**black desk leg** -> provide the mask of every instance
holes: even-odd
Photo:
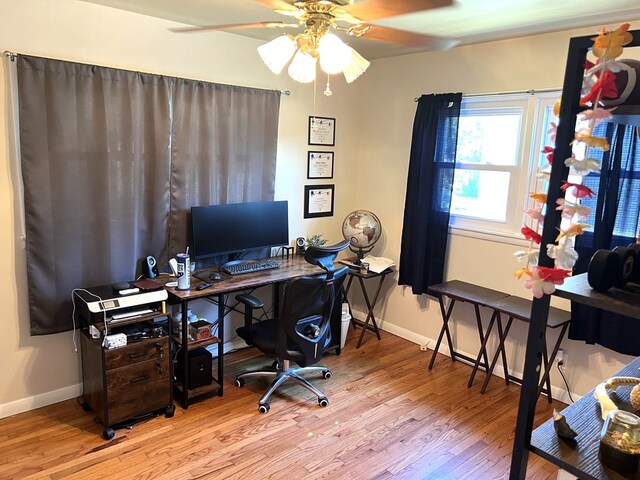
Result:
[[[356,348],[360,347],[366,330],[368,329],[369,321],[371,321],[373,329],[379,341],[381,338],[376,321],[374,315],[373,310],[377,302],[381,288],[384,276],[380,276],[380,280],[377,287],[375,294],[373,298],[373,302],[370,302],[364,283],[363,279],[360,277],[358,277],[359,282],[362,290],[366,305],[368,309],[368,313],[361,332],[359,339],[357,343]]]
[[[181,327],[182,335],[179,355],[182,355],[183,362],[182,383],[182,405],[184,409],[187,409],[189,405],[189,384],[188,380],[189,376],[188,345],[189,340],[188,333],[188,301],[183,301],[181,305],[182,309],[182,316]]]
[[[455,356],[454,349],[448,325],[449,320],[455,303],[455,299],[451,299],[448,309],[445,312],[444,299],[442,295],[438,295],[438,299],[442,317],[443,319],[443,325],[440,331],[428,368],[432,369],[444,334],[446,333],[449,348],[452,361],[455,361]]]
[[[484,394],[488,385],[490,378],[500,356],[501,354],[503,358],[503,366],[505,373],[505,381],[508,386],[510,381],[509,378],[508,368],[506,365],[506,359],[505,355],[504,344],[513,321],[513,317],[510,317],[504,330],[502,332],[500,313],[498,313],[498,331],[500,344],[502,348],[498,348],[494,355],[486,377],[481,389],[481,394]]]
[[[218,348],[218,378],[217,378],[219,386],[218,391],[218,396],[223,397],[224,369],[224,326],[226,298],[226,294],[218,294],[218,337],[220,341]]]
[[[479,308],[476,305],[476,313],[478,320],[479,333],[481,340],[481,345],[470,376],[467,387],[471,387],[478,369],[481,364],[483,355],[485,360],[484,366],[487,373],[487,378],[490,375],[486,349],[486,347],[494,324],[499,315],[495,310],[491,317],[486,333],[483,336],[482,330],[482,326],[480,318]]]
[[[544,373],[540,382],[537,395],[539,396],[542,392],[546,382],[548,402],[551,403],[552,399],[550,379],[550,372],[555,361],[556,356],[570,322],[567,323],[563,324],[557,340],[552,351],[551,355],[548,359],[547,357],[546,340],[543,350],[543,359],[545,366]]]

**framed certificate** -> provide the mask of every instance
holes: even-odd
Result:
[[[335,131],[336,119],[332,118],[313,116],[309,116],[309,136],[308,145],[316,145],[335,146]]]
[[[308,151],[308,160],[307,179],[322,179],[326,178],[330,179],[333,178],[333,170],[334,152],[328,152]]]
[[[304,214],[304,218],[311,218],[333,216],[334,204],[334,185],[305,185]]]

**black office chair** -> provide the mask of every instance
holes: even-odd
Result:
[[[259,400],[259,412],[266,413],[270,410],[269,399],[272,393],[289,378],[296,381],[316,395],[320,406],[325,407],[330,403],[321,391],[299,374],[314,371],[321,372],[324,378],[330,378],[331,372],[326,367],[314,365],[322,358],[324,352],[331,344],[331,334],[330,323],[337,292],[341,289],[348,267],[334,268],[334,261],[339,251],[344,250],[349,244],[348,240],[335,245],[326,247],[309,247],[305,253],[305,260],[310,263],[322,267],[326,273],[314,276],[305,276],[292,280],[287,284],[279,318],[252,324],[253,310],[264,306],[260,300],[250,295],[239,295],[235,298],[245,306],[245,325],[237,329],[238,335],[250,345],[255,346],[265,354],[274,355],[276,359],[271,368],[241,373],[236,378],[236,386],[243,387],[245,377],[260,376],[273,377],[273,381]],[[290,361],[296,362],[301,368],[290,367]]]

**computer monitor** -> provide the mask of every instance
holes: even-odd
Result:
[[[191,208],[192,233],[192,252],[196,260],[228,254],[240,254],[254,249],[285,246],[289,244],[288,218],[288,201],[272,201],[270,202],[258,202],[201,206],[195,206]]]

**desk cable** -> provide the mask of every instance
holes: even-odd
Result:
[[[76,333],[75,314],[76,310],[75,295],[76,292],[81,291],[86,293],[97,299],[101,302],[104,300],[99,296],[85,289],[81,288],[77,288],[72,290],[71,294],[71,298],[73,307],[72,314],[73,336],[73,340],[74,350],[76,354],[78,351],[76,337]],[[103,317],[104,329],[105,329],[103,337],[102,346],[104,347],[106,343],[106,339],[108,332],[107,322],[106,317],[106,312],[107,311],[103,310]]]

